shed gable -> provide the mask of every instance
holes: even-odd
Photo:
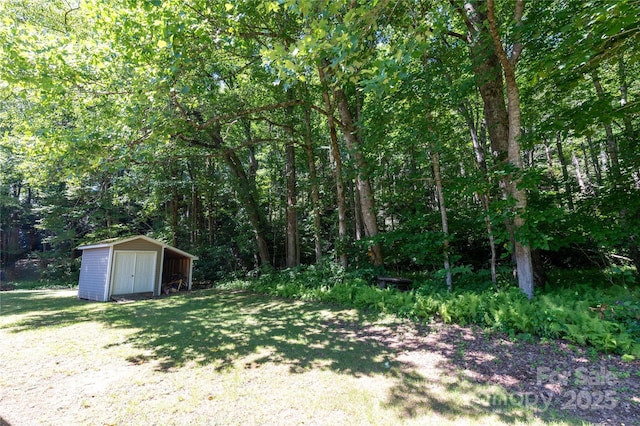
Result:
[[[162,249],[162,245],[140,238],[115,244],[113,246],[115,250],[141,251],[155,251],[158,253],[160,253]]]

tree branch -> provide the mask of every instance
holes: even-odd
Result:
[[[189,123],[193,127],[199,130],[203,130],[200,124],[193,121],[184,108],[180,103],[177,98],[177,92],[173,86],[170,90],[170,94],[173,102],[183,119]]]
[[[514,36],[514,43],[511,56],[509,59],[512,66],[515,66],[523,50],[524,46],[521,39],[521,35],[522,19],[524,11],[524,0],[516,0],[513,19],[515,23],[516,29]]]
[[[265,111],[284,108],[292,106],[301,105],[306,103],[302,100],[293,100],[275,104],[267,105],[259,107],[253,108],[238,112],[215,117],[209,119],[200,125],[199,124],[198,130],[203,130],[207,128],[216,123],[230,120]]]
[[[456,5],[455,0],[448,0],[451,5],[458,13],[463,20],[466,26],[470,33],[478,32],[478,29],[469,18],[466,11],[461,7],[457,4]],[[465,41],[470,41],[466,39],[465,37]]]
[[[489,24],[489,29],[497,55],[505,71],[505,74],[514,74],[514,68],[509,59],[503,47],[499,36],[495,19],[495,7],[494,0],[487,0],[487,20]],[[518,0],[519,3],[523,0]]]
[[[445,31],[445,34],[459,39],[465,42],[466,43],[468,42],[468,38],[465,36],[463,34],[452,31]]]
[[[176,138],[189,144],[190,145],[198,146],[213,150],[217,150],[219,148],[214,145],[204,142],[194,138],[189,138],[182,134],[183,133],[179,133],[174,135]]]
[[[68,25],[68,15],[72,12],[76,10],[80,9],[79,5],[78,7],[72,7],[64,13],[64,26],[67,31],[71,30],[70,29]]]

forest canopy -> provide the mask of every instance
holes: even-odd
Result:
[[[10,0],[0,3],[0,237],[1,269],[9,275],[20,259],[37,258],[50,279],[74,281],[78,268],[76,246],[109,238],[143,233],[199,255],[198,277],[214,280],[263,268],[288,268],[330,262],[346,268],[368,268],[395,274],[425,273],[440,277],[442,288],[454,289],[457,277],[472,273],[494,283],[502,276],[514,281],[529,298],[551,268],[640,268],[640,151],[639,147],[640,1],[564,0],[538,2],[519,0],[375,0],[194,0],[188,1]]]

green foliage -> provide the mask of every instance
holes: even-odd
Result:
[[[428,224],[434,223],[434,227],[437,222],[432,218],[425,217],[428,215],[421,215],[416,217],[410,217],[403,221],[403,225],[392,231],[385,233],[383,237],[383,242],[384,246],[390,254],[388,260],[389,263],[394,264],[407,265],[404,267],[438,267],[441,263],[444,235],[440,232],[425,229]]]
[[[360,273],[347,272],[339,268],[332,268],[327,264],[323,267],[316,267],[267,273],[249,282],[249,288],[275,296],[334,303],[376,314],[391,314],[423,321],[438,319],[444,322],[465,325],[474,324],[531,340],[535,335],[539,338],[560,338],[582,345],[588,345],[600,351],[640,355],[640,315],[639,290],[631,287],[573,283],[538,295],[530,302],[518,288],[509,286],[497,291],[488,283],[482,289],[477,283],[469,282],[476,290],[463,288],[453,293],[445,292],[437,282],[428,280],[415,290],[408,292],[401,292],[395,289],[380,289],[373,282],[363,279]],[[559,275],[565,279],[569,277],[567,273]]]
[[[44,284],[60,284],[66,286],[72,286],[77,285],[79,279],[80,269],[80,258],[71,259],[65,258],[52,257],[41,259],[46,266],[44,268],[41,273],[40,281]]]

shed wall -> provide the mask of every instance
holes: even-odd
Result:
[[[107,280],[109,268],[109,257],[110,247],[84,250],[82,257],[78,289],[78,298],[99,301],[105,301],[105,287],[107,284]]]

